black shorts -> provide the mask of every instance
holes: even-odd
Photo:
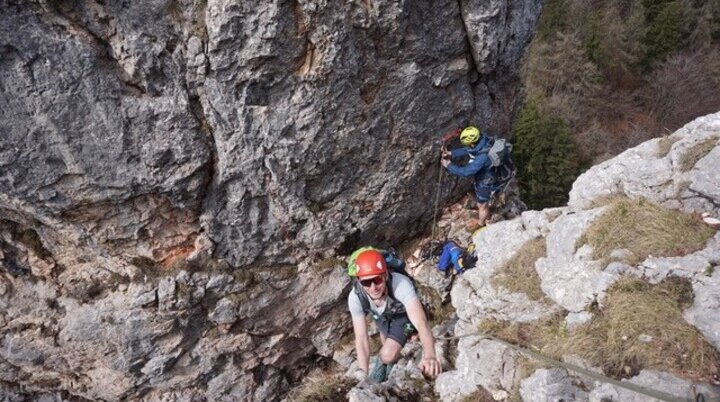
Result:
[[[412,324],[407,316],[408,315],[400,315],[388,320],[383,317],[374,321],[380,333],[387,338],[393,339],[403,346],[406,344],[409,335],[406,335],[405,330],[406,326],[412,326]],[[414,326],[413,328],[413,332],[415,332]]]

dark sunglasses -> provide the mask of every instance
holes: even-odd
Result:
[[[370,288],[373,283],[377,286],[382,285],[380,284],[384,283],[384,279],[381,275],[370,279],[362,280],[360,282],[363,287]]]

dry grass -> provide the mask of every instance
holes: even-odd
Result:
[[[512,292],[525,294],[532,300],[541,300],[546,297],[540,286],[540,279],[535,269],[535,261],[539,258],[546,256],[546,244],[544,236],[528,241],[520,248],[512,259],[506,264],[500,270],[491,280],[492,285],[496,287],[501,286]]]
[[[317,371],[308,376],[303,382],[301,386],[295,390],[288,396],[287,400],[291,402],[333,402],[345,400],[345,396],[356,383],[356,382],[340,374],[329,373],[324,371]]]
[[[484,321],[479,330],[506,340],[538,351],[544,355],[557,359],[564,355],[573,354],[580,356],[594,366],[602,367],[605,374],[616,378],[631,377],[646,368],[672,372],[682,377],[708,380],[717,375],[720,367],[720,353],[709,344],[696,329],[688,324],[682,317],[682,308],[692,303],[692,285],[685,279],[671,278],[657,285],[651,285],[637,278],[623,278],[609,289],[604,304],[589,323],[570,332],[566,330],[560,314],[537,322],[521,324],[496,321]],[[641,335],[651,336],[651,340],[643,342]]]
[[[338,258],[334,257],[329,257],[321,260],[313,266],[317,269],[319,274],[329,274],[332,270],[337,269],[341,269],[346,271],[346,263],[342,260]]]
[[[657,154],[656,152],[657,157],[665,157],[669,152],[673,144],[681,138],[679,136],[673,137],[668,135],[661,137],[657,144]]]
[[[482,321],[478,328],[480,332],[497,337],[511,343],[524,346],[536,350],[542,350],[551,342],[555,342],[559,339],[563,339],[567,337],[567,331],[564,320],[566,312],[560,312],[530,323],[514,323],[492,319]]]
[[[681,305],[687,304],[689,283],[678,280],[652,287],[638,278],[625,278],[612,287],[600,312],[589,324],[574,331],[564,344],[557,348],[556,352],[567,351],[573,352],[588,360],[594,365],[602,367],[606,374],[616,377],[626,377],[635,375],[645,368],[651,368],[673,372],[683,377],[700,378],[710,378],[718,373],[720,365],[720,353],[704,340],[701,334],[683,319]],[[653,338],[648,342],[640,341],[640,335],[648,335]]]
[[[702,249],[714,231],[695,216],[674,210],[670,210],[644,200],[633,200],[623,199],[612,204],[608,211],[594,221],[578,241],[577,246],[588,244],[594,248],[594,258],[608,260],[612,251],[618,249],[629,249],[633,255],[628,262],[631,265],[639,262],[650,256],[679,256]]]
[[[483,388],[478,388],[477,390],[461,399],[460,398],[460,402],[493,402],[495,401],[491,393]]]
[[[706,156],[714,147],[718,145],[718,140],[717,136],[712,138],[709,138],[691,147],[680,159],[680,170],[684,172],[691,170],[699,160]]]

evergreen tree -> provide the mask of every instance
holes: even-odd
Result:
[[[518,166],[518,177],[522,199],[530,208],[537,209],[562,205],[567,202],[569,190],[577,174],[577,170],[572,163],[573,152],[569,128],[564,121],[543,111],[540,104],[540,99],[529,99],[520,111],[514,127],[514,159]]]
[[[677,51],[680,46],[682,37],[680,28],[682,16],[682,10],[679,1],[655,0],[643,0],[642,3],[645,8],[645,17],[647,26],[641,40],[644,54],[642,65],[645,70],[649,71],[655,61],[662,60],[667,56]]]

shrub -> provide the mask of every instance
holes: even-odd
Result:
[[[589,14],[587,21],[587,32],[585,36],[584,43],[585,51],[588,57],[595,65],[599,65],[607,59],[606,49],[602,46],[603,32],[600,20],[600,15],[597,11]]]
[[[643,104],[656,118],[660,126],[671,132],[679,128],[693,118],[717,111],[720,107],[720,87],[713,79],[713,73],[708,63],[708,56],[701,51],[690,54],[684,52],[671,56],[665,61],[658,64],[653,72],[647,79],[647,85],[638,93]]]
[[[531,96],[550,96],[558,93],[591,96],[598,89],[601,78],[596,66],[588,59],[582,42],[578,35],[573,33],[558,33],[553,40],[546,43],[539,43],[528,51],[526,62],[523,67],[524,83]]]
[[[563,205],[567,200],[568,192],[577,172],[570,162],[573,157],[573,153],[569,130],[564,121],[541,110],[538,100],[534,99],[527,102],[520,111],[514,129],[515,146],[514,153],[514,158],[517,163],[519,171],[518,175],[521,191],[521,197],[529,207],[536,209],[547,207]]]
[[[635,1],[626,1],[625,4],[617,4],[595,11],[588,16],[589,20],[582,35],[585,41],[588,56],[599,68],[609,86],[618,90],[637,86],[639,79],[636,66],[642,57],[642,51],[640,43],[641,30],[637,28],[643,25],[644,18],[641,6]]]

